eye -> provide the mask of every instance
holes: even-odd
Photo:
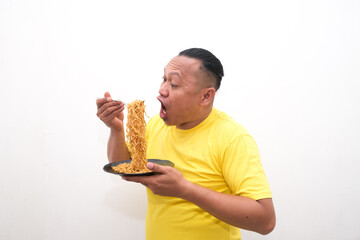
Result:
[[[177,85],[171,82],[173,81],[170,79],[168,80],[168,79],[164,77],[162,83],[163,84],[168,81],[170,85],[173,89],[174,88],[178,86]]]
[[[165,79],[164,77],[160,85],[162,86],[166,81],[166,77]]]

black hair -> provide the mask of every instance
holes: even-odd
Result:
[[[214,74],[216,81],[215,86],[215,90],[218,90],[220,86],[222,78],[224,75],[223,67],[219,59],[215,56],[209,51],[201,48],[192,48],[181,51],[178,56],[184,56],[197,59],[201,61],[204,68]]]

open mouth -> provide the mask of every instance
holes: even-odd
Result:
[[[162,102],[161,102],[160,116],[163,120],[166,116],[166,108]]]
[[[166,118],[167,111],[167,107],[165,106],[164,101],[162,97],[163,96],[158,96],[157,98],[161,104],[160,115],[161,118],[164,119]]]

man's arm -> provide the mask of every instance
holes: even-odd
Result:
[[[120,130],[121,131],[111,129],[110,136],[108,141],[107,150],[107,154],[109,162],[113,162],[126,160],[130,159],[130,154],[127,147],[125,140],[125,133],[124,129]]]
[[[148,167],[151,171],[162,173],[154,176],[138,177],[122,177],[126,180],[140,183],[146,186],[155,194],[182,198],[193,203],[217,218],[231,225],[244,229],[257,232],[261,234],[267,234],[271,232],[275,226],[275,213],[272,200],[271,198],[263,199],[256,201],[252,199],[244,197],[220,193],[195,184],[190,182],[183,177],[180,171],[174,168],[148,163]]]
[[[110,129],[110,136],[108,141],[107,152],[109,162],[121,161],[130,159],[130,155],[127,146],[125,142],[125,132],[123,122],[124,116],[123,112],[124,108],[124,103],[117,101],[113,101],[109,93],[107,91],[104,95],[104,98],[101,98],[96,101],[98,110],[97,115]]]
[[[271,198],[263,199],[256,201],[250,198],[220,193],[200,186],[188,181],[184,185],[184,189],[182,192],[182,198],[193,203],[217,218],[231,225],[244,229],[257,232],[261,234],[268,234],[275,228],[275,214],[272,200]]]

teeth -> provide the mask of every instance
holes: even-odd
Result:
[[[166,109],[164,107],[163,111],[165,115],[166,113]]]

